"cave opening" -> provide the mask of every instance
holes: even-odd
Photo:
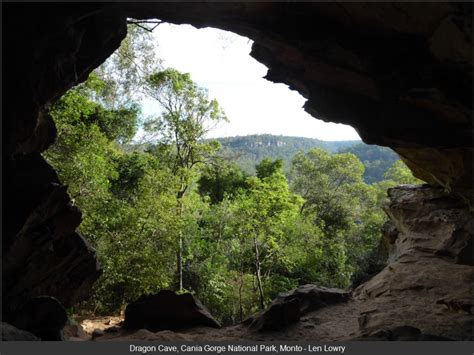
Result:
[[[420,183],[394,152],[387,148],[363,144],[353,128],[317,120],[302,110],[305,99],[286,87],[262,80],[268,69],[248,56],[252,43],[249,39],[215,29],[201,29],[158,22],[153,31],[145,28],[154,22],[129,19],[129,34],[118,49],[81,84],[71,89],[52,106],[51,113],[57,128],[57,140],[42,155],[59,175],[60,182],[67,186],[72,203],[83,212],[79,231],[94,247],[103,271],[88,300],[70,309],[75,317],[120,314],[127,305],[145,294],[167,289],[193,293],[223,325],[236,324],[268,306],[277,295],[306,284],[317,284],[325,287],[354,288],[385,267],[390,241],[382,240],[381,227],[389,221],[382,209],[387,189],[396,185]]]
[[[381,272],[349,293],[319,289],[298,288],[261,315],[236,328],[233,338],[260,339],[262,334],[253,330],[285,329],[285,337],[315,340],[379,339],[386,340],[420,340],[437,339],[472,340],[472,97],[472,40],[468,30],[472,28],[472,5],[452,4],[342,4],[321,3],[203,4],[138,3],[92,4],[73,5],[6,4],[5,28],[17,28],[16,23],[23,23],[21,31],[9,31],[5,39],[6,66],[9,70],[5,73],[4,142],[2,154],[5,173],[2,248],[2,320],[45,339],[58,340],[66,319],[61,307],[70,309],[89,297],[91,288],[100,273],[95,252],[76,230],[82,221],[78,201],[71,201],[57,174],[40,154],[53,143],[57,134],[49,110],[52,104],[71,87],[82,81],[119,46],[125,35],[127,16],[142,19],[159,17],[175,23],[190,23],[199,27],[214,26],[247,36],[255,41],[251,55],[269,68],[267,79],[285,83],[308,98],[304,108],[314,116],[356,127],[364,142],[390,147],[400,155],[415,175],[428,182],[431,186],[397,187],[391,190],[386,211],[396,228],[387,225],[383,233],[391,241],[389,263]],[[115,151],[102,150],[104,139],[99,137],[100,129],[111,129],[115,124],[113,111],[88,106],[88,115],[93,123],[102,116],[103,127],[83,131],[90,134],[85,142],[96,147],[90,160],[84,152],[78,168],[85,170],[98,166],[111,176],[91,182],[99,186],[115,185],[114,193],[126,197],[127,190],[116,184],[117,179],[130,173],[130,166],[148,168],[137,153],[118,174],[109,160],[124,157]],[[110,200],[97,206],[92,198],[80,202],[110,212],[107,218],[85,212],[81,229],[109,224],[128,225],[136,210],[132,198],[121,203]],[[159,168],[155,177],[161,184],[138,185],[138,188],[160,188],[164,191],[172,185],[163,182],[174,178]],[[120,249],[134,251],[130,246],[110,243],[108,251],[118,259]],[[32,334],[16,333],[9,328],[6,336],[35,340]],[[164,235],[180,229],[175,225],[162,223]],[[263,175],[279,166],[269,162],[261,167]],[[141,254],[132,255],[134,264],[141,262],[141,255],[152,250],[144,246]],[[265,187],[258,175],[253,184],[254,191]],[[205,227],[205,223],[190,223],[189,231]],[[102,263],[103,273],[113,270],[113,264]],[[130,133],[130,127],[124,126],[118,140]],[[134,116],[133,105],[120,114]],[[225,299],[215,292],[216,301],[226,305]],[[206,334],[211,338],[223,335],[209,330]],[[164,206],[177,196],[171,195],[159,206]],[[116,293],[123,293],[123,284],[117,283]],[[209,286],[219,285],[219,280],[209,280]],[[326,297],[341,303],[333,307]],[[84,140],[73,141],[80,149]],[[294,297],[303,303],[298,310]],[[144,275],[129,275],[132,281]],[[220,215],[209,212],[209,220]],[[80,180],[73,173],[69,181]],[[153,261],[168,260],[159,255]],[[177,266],[169,264],[171,274]],[[288,314],[293,316],[280,322]]]

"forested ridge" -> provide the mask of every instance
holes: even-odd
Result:
[[[80,231],[96,250],[103,272],[89,300],[70,312],[117,313],[127,304],[143,294],[165,289],[194,293],[218,319],[228,324],[237,322],[264,307],[279,293],[306,283],[315,283],[326,286],[346,287],[366,276],[370,269],[384,261],[384,247],[381,243],[380,228],[387,218],[380,207],[386,197],[386,189],[397,184],[418,182],[399,159],[384,172],[381,180],[371,183],[363,179],[366,168],[359,158],[365,149],[346,146],[339,153],[336,145],[300,148],[307,140],[295,138],[286,141],[296,149],[286,151],[281,160],[269,150],[256,152],[252,162],[255,170],[244,169],[238,159],[223,148],[231,139],[209,140],[204,138],[216,123],[227,120],[224,110],[188,74],[162,67],[147,39],[148,33],[131,26],[130,34],[119,49],[107,62],[92,73],[86,82],[72,89],[54,104],[51,110],[58,132],[58,140],[44,155],[66,185],[73,201],[84,213]],[[161,110],[154,117],[143,117],[140,108],[140,95],[154,100]],[[140,126],[146,134],[140,145],[132,143]],[[252,136],[249,140],[257,143],[261,136]]]
[[[281,159],[283,160],[285,171],[289,172],[293,156],[300,151],[306,152],[313,148],[320,148],[332,153],[338,153],[350,152],[354,154],[361,160],[365,167],[364,180],[368,183],[382,181],[385,173],[395,161],[399,159],[396,153],[388,148],[366,144],[360,141],[348,140],[350,141],[325,141],[313,138],[287,136],[264,134],[253,135],[219,138],[215,138],[221,145],[221,154],[236,162],[244,171],[250,174],[255,173],[255,167],[258,162],[264,158]]]

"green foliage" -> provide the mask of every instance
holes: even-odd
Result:
[[[399,160],[399,161],[394,162],[392,166],[388,169],[384,175],[384,179],[395,182],[397,184],[419,184],[423,183],[423,181],[414,177],[412,173],[408,168],[403,162],[404,161]]]
[[[136,101],[143,96],[143,88],[147,76],[161,68],[161,62],[156,56],[156,47],[154,44],[152,33],[138,26],[133,25],[129,25],[127,29],[127,35],[116,52],[115,52],[98,68],[94,72],[104,83],[100,97],[100,103],[106,107],[110,108],[127,106],[130,101]]]
[[[377,203],[377,186],[366,185],[363,181],[364,167],[354,154],[348,153],[343,153],[332,155],[320,149],[314,149],[305,154],[301,153],[294,156],[292,173],[294,190],[300,194],[305,200],[301,213],[322,231],[322,247],[325,261],[321,266],[326,274],[330,276],[330,280],[326,280],[326,284],[331,284],[342,287],[348,286],[352,274],[357,271],[359,261],[367,251],[374,248],[379,237],[379,229],[385,218]]]
[[[148,139],[158,139],[162,142],[173,143],[185,151],[177,151],[178,158],[185,158],[189,155],[190,161],[185,161],[188,165],[193,163],[200,157],[195,157],[191,146],[199,144],[207,148],[216,147],[214,143],[209,144],[197,142],[220,121],[226,120],[226,116],[219,106],[216,100],[209,100],[205,89],[199,87],[191,80],[190,75],[181,73],[174,69],[166,69],[166,70],[154,73],[147,78],[146,92],[152,98],[157,101],[162,109],[162,113],[159,117],[148,120],[145,124],[145,129],[152,136]]]
[[[283,172],[283,160],[279,159],[273,161],[269,158],[264,158],[256,167],[256,174],[259,179],[263,179],[272,176],[278,172]]]
[[[229,163],[220,159],[208,165],[202,170],[199,180],[198,179],[199,193],[203,196],[208,196],[212,205],[223,201],[225,197],[232,197],[239,193],[241,189],[247,188],[246,179],[248,175],[235,164]]]
[[[58,133],[57,142],[43,155],[56,170],[62,182],[67,184],[74,203],[80,207],[84,218],[79,231],[95,246],[103,271],[103,277],[96,283],[93,297],[83,306],[104,313],[115,312],[125,303],[134,299],[143,293],[169,287],[174,267],[170,254],[179,228],[173,208],[176,204],[174,176],[169,169],[157,168],[159,160],[151,154],[138,152],[126,154],[120,145],[127,142],[136,134],[140,112],[131,95],[125,95],[130,90],[115,80],[120,70],[136,70],[124,65],[121,69],[109,62],[91,74],[87,81],[71,90],[52,106],[51,115],[55,121]],[[118,93],[125,94],[119,101],[114,95]]]
[[[241,320],[267,303],[279,292],[287,290],[287,286],[296,284],[295,280],[279,275],[272,276],[275,270],[287,270],[295,262],[288,259],[285,246],[292,242],[287,227],[292,225],[297,221],[302,200],[290,192],[287,181],[282,171],[281,162],[266,161],[262,162],[256,169],[267,172],[264,177],[247,177],[245,188],[239,187],[233,195],[228,195],[219,203],[213,204],[202,224],[203,237],[207,240],[195,239],[202,246],[207,246],[204,252],[198,254],[213,265],[232,281],[233,289],[238,291],[237,295],[228,291],[221,306],[211,308],[225,320]],[[209,294],[198,287],[197,294],[207,304],[213,304]],[[253,283],[249,285],[249,280],[253,274]],[[223,287],[229,287],[224,281]],[[223,307],[232,305],[231,309]]]
[[[365,167],[364,180],[368,184],[381,181],[384,179],[384,174],[393,163],[399,159],[398,155],[389,148],[372,145],[368,145],[363,143],[361,143],[345,148],[339,150],[339,153],[344,153],[348,152],[354,154],[361,160]]]

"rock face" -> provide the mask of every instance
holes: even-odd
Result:
[[[347,300],[349,295],[347,291],[336,289],[323,287],[319,287],[315,285],[307,284],[289,292],[280,294],[265,311],[252,317],[244,322],[250,325],[250,329],[261,331],[282,329],[289,325],[299,321],[300,317],[308,313],[330,305],[343,302]]]
[[[75,83],[85,80],[89,72],[103,61],[118,46],[126,31],[125,18],[115,15],[105,18],[92,15],[102,8],[100,4],[61,6],[34,4],[27,6],[12,4],[6,10],[10,19],[4,23],[11,29],[5,37],[5,65],[11,69],[5,71],[4,83],[10,88],[4,100],[2,164],[5,172],[3,193],[2,274],[3,320],[15,325],[15,314],[37,296],[53,296],[64,306],[68,307],[88,296],[91,286],[101,273],[93,248],[75,231],[81,220],[81,213],[71,202],[65,187],[61,185],[55,172],[39,154],[55,140],[56,132],[54,124],[48,113],[48,106]],[[29,23],[28,29],[14,32],[14,22],[21,19]],[[61,317],[60,312],[53,317]]]
[[[81,221],[81,212],[71,203],[65,187],[60,184],[56,174],[38,153],[18,159],[7,161],[5,166],[7,173],[6,178],[8,189],[4,192],[11,204],[5,213],[5,224],[2,249],[3,254],[2,267],[3,319],[19,328],[29,330],[41,337],[35,324],[41,320],[33,318],[45,311],[49,318],[62,318],[65,314],[62,306],[50,307],[48,302],[38,303],[38,296],[52,296],[64,306],[68,307],[86,298],[93,283],[100,276],[100,269],[93,250],[89,245],[75,230]],[[30,313],[24,312],[20,321],[18,315],[21,310],[35,304],[35,313],[31,313],[30,322],[25,319]]]
[[[390,202],[385,209],[399,232],[394,244],[394,249],[387,267],[369,281],[356,289],[352,297],[363,306],[358,319],[361,332],[365,334],[401,326],[410,326],[418,329],[424,334],[460,340],[473,340],[474,310],[474,275],[472,242],[473,236],[473,217],[464,204],[441,190],[425,186],[403,186],[389,190]]]
[[[40,339],[35,336],[27,331],[21,330],[7,323],[0,322],[0,326],[1,340],[4,341],[39,341]]]
[[[58,181],[44,183],[48,193],[38,197],[38,205],[34,206],[20,230],[15,233],[15,239],[5,240],[3,264],[3,298],[9,300],[9,305],[21,300],[22,296],[31,297],[46,294],[53,296],[60,300],[65,306],[69,306],[85,298],[92,284],[100,274],[100,269],[95,257],[95,252],[81,236],[74,231],[81,221],[81,212],[71,204],[65,187],[60,185]],[[22,274],[29,277],[19,278]],[[16,187],[21,190],[21,183]],[[19,198],[22,193],[18,191]]]
[[[144,295],[134,302],[128,305],[125,311],[125,317],[123,327],[127,329],[147,329],[152,331],[180,329],[201,326],[220,328],[219,322],[215,320],[206,308],[196,299],[189,293],[180,295],[168,290],[162,290],[158,293],[153,295]]]
[[[26,330],[34,334],[45,341],[54,341],[63,340],[62,330],[66,323],[68,318],[65,310],[57,300],[51,297],[37,297],[30,300],[19,309],[17,311],[13,319],[13,322],[18,328]]]

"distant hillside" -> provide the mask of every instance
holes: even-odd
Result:
[[[364,164],[366,168],[365,178],[366,182],[370,183],[382,180],[385,172],[393,163],[398,157],[395,153],[388,148],[364,144],[360,141],[324,141],[311,138],[269,135],[268,133],[263,135],[254,135],[220,138],[212,139],[219,141],[222,146],[222,154],[232,159],[245,171],[250,174],[255,174],[255,165],[263,159],[267,157],[274,159],[283,159],[286,171],[289,170],[292,157],[299,151],[307,151],[313,148],[321,148],[333,153],[344,152],[351,152],[358,156]]]
[[[311,138],[283,136],[265,134],[261,135],[254,135],[219,138],[213,139],[221,142],[223,154],[232,158],[242,169],[251,174],[255,173],[255,165],[263,159],[267,157],[274,159],[283,159],[286,168],[289,168],[289,164],[293,156],[299,151],[307,151],[312,148],[321,148],[331,152],[336,152],[342,149],[347,148],[359,143],[361,141],[324,141]]]

